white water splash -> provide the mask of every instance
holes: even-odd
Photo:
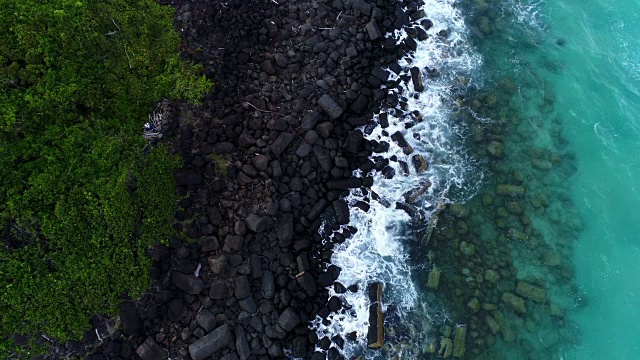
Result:
[[[403,89],[400,95],[406,98],[409,112],[399,118],[388,113],[390,127],[383,129],[377,126],[366,138],[378,141],[387,141],[390,145],[389,151],[382,155],[387,159],[395,157],[409,165],[410,174],[406,177],[398,161],[389,162],[397,174],[391,179],[387,179],[380,173],[374,173],[374,185],[372,189],[382,200],[370,200],[372,194],[363,194],[361,190],[353,191],[348,199],[351,211],[351,224],[358,229],[357,233],[335,248],[332,262],[343,270],[338,280],[346,286],[357,284],[360,290],[355,293],[336,294],[330,287],[330,295],[339,297],[352,309],[331,315],[329,325],[325,326],[319,317],[311,324],[320,337],[357,332],[357,342],[347,341],[342,352],[348,359],[358,354],[370,359],[380,354],[367,349],[366,339],[369,317],[366,290],[369,283],[380,281],[385,284],[383,304],[393,304],[401,322],[406,324],[412,311],[434,315],[438,311],[424,304],[412,281],[408,257],[420,258],[427,255],[410,254],[409,247],[412,240],[407,225],[412,219],[405,211],[395,208],[396,202],[404,202],[404,196],[408,191],[420,189],[427,180],[433,185],[416,204],[427,221],[440,204],[456,201],[463,201],[475,193],[482,176],[473,167],[460,142],[463,129],[453,121],[457,109],[455,93],[472,81],[471,76],[481,64],[481,57],[470,47],[465,23],[453,0],[426,0],[423,8],[434,25],[428,32],[429,39],[418,43],[417,52],[399,62],[407,75],[413,66],[421,69],[426,89],[420,93],[414,91],[412,82],[402,83]],[[416,175],[410,158],[417,154],[423,155],[429,164],[429,171]],[[414,151],[409,156],[389,137],[396,132],[401,132]],[[369,200],[371,208],[367,213],[352,205],[359,200]],[[395,354],[403,358],[415,358],[415,352],[407,348]],[[439,70],[439,76],[429,78],[426,68]],[[397,40],[405,38],[407,34],[402,31],[391,35]],[[406,116],[412,111],[419,111],[422,121],[413,116]],[[449,191],[455,186],[457,199],[452,199]],[[444,29],[449,33],[445,39],[437,34]]]

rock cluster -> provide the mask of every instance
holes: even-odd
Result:
[[[184,196],[175,215],[175,228],[184,235],[148,251],[156,261],[151,275],[157,286],[138,303],[120,311],[122,328],[96,349],[92,359],[129,359],[135,353],[143,359],[255,359],[282,358],[287,349],[295,357],[309,359],[339,358],[344,338],[320,339],[307,326],[317,316],[324,319],[344,306],[337,297],[329,298],[327,286],[339,292],[359,290],[339,283],[340,268],[330,264],[333,248],[358,230],[349,226],[349,208],[343,199],[350,189],[371,187],[373,180],[365,175],[381,165],[369,157],[380,144],[366,140],[359,126],[368,125],[380,106],[398,106],[398,97],[386,90],[398,85],[390,82],[387,70],[408,51],[416,50],[412,36],[399,45],[384,39],[384,34],[407,25],[418,16],[418,1],[317,0],[178,1],[171,3],[177,8],[176,25],[182,30],[184,45],[183,57],[201,64],[216,86],[200,107],[174,104],[164,139],[172,139],[177,153],[183,158],[184,166],[175,176],[179,193]],[[428,168],[424,159],[417,156],[414,165],[424,171]],[[414,36],[425,38],[424,29],[417,27]],[[323,240],[317,231],[323,223],[326,236]],[[361,170],[362,177],[352,176],[354,170]],[[316,351],[316,344],[327,352]]]

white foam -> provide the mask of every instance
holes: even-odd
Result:
[[[429,39],[418,43],[417,52],[399,63],[404,68],[419,67],[422,71],[426,89],[420,93],[416,93],[411,82],[404,84],[404,96],[408,98],[409,111],[419,110],[423,120],[407,130],[404,125],[410,118],[397,118],[389,114],[390,127],[384,130],[379,126],[366,138],[390,143],[390,150],[383,157],[395,156],[408,164],[411,172],[409,176],[404,176],[403,171],[397,162],[390,162],[397,172],[393,179],[385,179],[381,173],[375,173],[373,191],[392,205],[388,208],[380,201],[370,200],[371,209],[366,213],[351,205],[351,223],[359,230],[355,235],[335,248],[332,262],[342,269],[339,281],[346,286],[357,284],[360,290],[355,293],[335,294],[330,287],[330,294],[338,296],[352,309],[331,316],[331,323],[326,327],[318,317],[312,325],[320,337],[357,332],[357,342],[346,341],[343,353],[348,359],[357,354],[372,359],[374,353],[366,349],[366,336],[368,325],[368,302],[366,292],[367,284],[380,280],[385,284],[384,304],[394,304],[402,322],[409,321],[409,314],[417,312],[436,316],[438,311],[425,306],[412,281],[408,245],[411,240],[407,234],[407,224],[411,219],[406,212],[395,208],[395,202],[403,202],[405,192],[418,189],[428,180],[433,184],[417,204],[427,220],[439,203],[463,201],[474,193],[481,179],[460,142],[462,128],[452,120],[456,110],[455,93],[460,86],[460,77],[472,82],[472,76],[481,64],[481,57],[470,47],[463,18],[454,5],[455,0],[426,0],[423,8],[434,25],[428,32]],[[386,135],[400,131],[414,150],[413,154],[405,155],[400,147]],[[422,154],[429,164],[429,170],[421,175],[416,174],[411,163],[411,155]],[[357,189],[347,199],[351,204],[366,197]],[[429,78],[425,68],[438,69],[440,76]],[[402,31],[387,35],[399,40],[407,35]],[[436,34],[445,28],[449,34],[445,41]],[[406,358],[414,358],[411,350],[404,349],[401,355]],[[454,200],[449,192],[455,186],[458,190]],[[419,134],[419,140],[413,137]]]

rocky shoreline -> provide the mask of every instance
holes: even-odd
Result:
[[[203,65],[207,76],[216,83],[213,91],[198,108],[165,102],[162,107],[168,120],[166,133],[185,165],[176,175],[179,193],[184,196],[175,215],[175,228],[183,234],[148,252],[156,261],[151,274],[155,286],[139,301],[122,303],[117,321],[107,321],[90,334],[86,343],[98,344],[91,352],[90,359],[238,359],[298,357],[307,359],[342,358],[338,349],[348,340],[338,337],[319,339],[307,324],[318,316],[325,318],[344,306],[337,297],[329,297],[328,286],[338,292],[367,290],[339,283],[340,268],[331,264],[332,248],[356,232],[349,224],[349,205],[342,199],[352,188],[370,188],[373,178],[352,176],[356,169],[363,174],[384,168],[385,161],[374,163],[370,157],[386,145],[366,140],[357,128],[368,124],[382,106],[397,107],[398,96],[386,90],[393,87],[386,68],[417,46],[415,40],[427,36],[420,26],[401,45],[383,36],[424,16],[417,1],[305,0],[216,1],[170,2],[177,10],[176,25],[183,35],[183,57]]]

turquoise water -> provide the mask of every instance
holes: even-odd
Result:
[[[532,280],[549,291],[549,300],[566,312],[560,321],[539,319],[531,326],[524,325],[516,345],[496,342],[503,358],[620,359],[640,359],[640,195],[640,35],[640,1],[551,0],[532,2],[513,0],[499,5],[476,2],[474,24],[482,24],[478,17],[485,16],[494,25],[495,33],[488,36],[479,35],[476,39],[486,61],[482,70],[486,88],[498,87],[507,75],[518,89],[512,100],[522,119],[507,124],[507,134],[504,139],[506,154],[503,164],[525,176],[525,188],[545,193],[550,203],[545,211],[535,211],[531,216],[537,239],[567,263],[564,267],[576,277],[563,281],[549,269],[539,265],[537,256],[516,245],[510,246],[518,280]],[[543,171],[532,169],[528,156],[532,152],[554,164]],[[549,339],[558,346],[547,346]]]
[[[579,170],[571,180],[571,195],[582,216],[585,226],[576,244],[574,258],[577,282],[587,298],[589,305],[570,314],[582,330],[583,336],[578,348],[566,353],[569,359],[638,359],[640,347],[640,36],[640,2],[631,0],[617,1],[579,1],[555,0],[548,2],[545,9],[553,36],[566,38],[565,47],[549,46],[550,56],[563,63],[563,71],[551,75],[557,96],[557,109],[571,147],[576,151]]]

